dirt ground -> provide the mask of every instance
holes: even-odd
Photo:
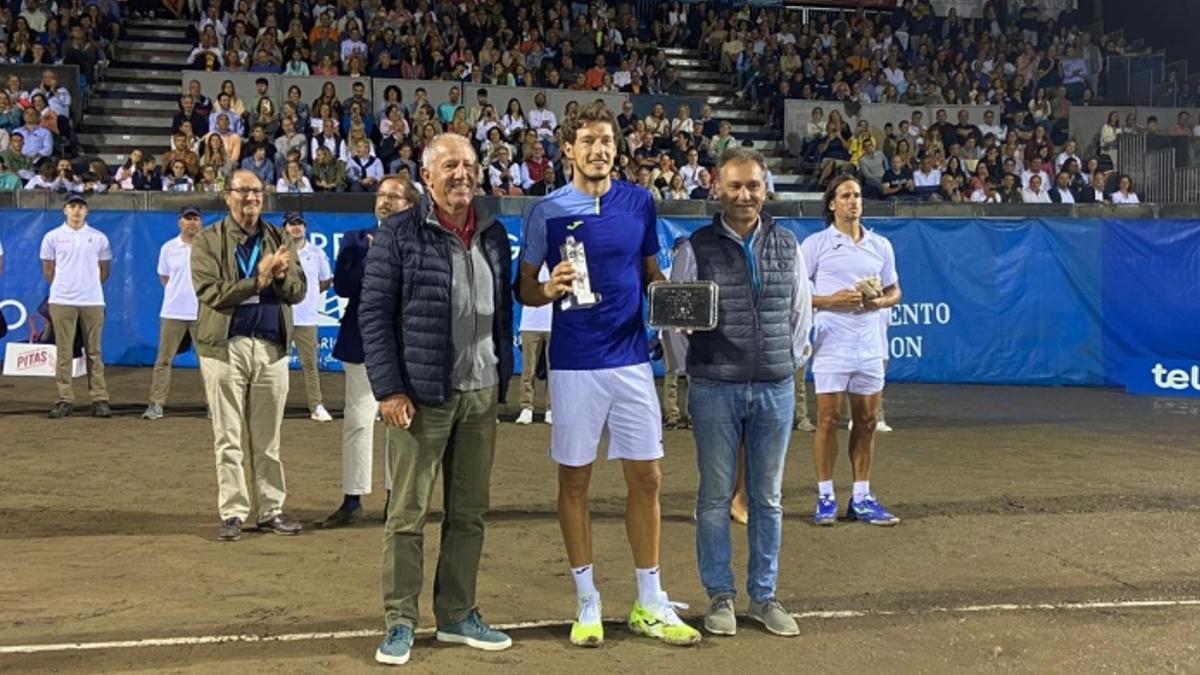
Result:
[[[1200,573],[1195,524],[1200,510],[1200,403],[1133,397],[1110,390],[895,385],[888,388],[888,420],[897,430],[881,437],[872,487],[905,522],[890,530],[849,523],[822,530],[808,525],[814,498],[810,434],[794,436],[785,481],[785,525],[779,597],[801,620],[801,637],[773,638],[744,621],[736,638],[707,638],[697,649],[675,649],[635,637],[615,622],[601,651],[571,649],[565,623],[513,630],[514,648],[494,655],[419,639],[407,670],[415,672],[749,672],[990,673],[1200,673]],[[365,498],[370,520],[354,528],[286,538],[249,533],[238,543],[218,543],[211,437],[197,371],[177,370],[167,419],[141,421],[150,369],[109,369],[116,419],[45,419],[54,392],[51,380],[0,378],[0,672],[379,673],[372,659],[378,636],[13,654],[5,646],[239,634],[268,635],[382,629],[379,584],[382,478],[376,471],[377,493]],[[555,472],[547,456],[548,426],[514,426],[509,415],[501,426],[479,598],[486,619],[495,623],[569,621],[574,594],[555,517]],[[309,524],[322,518],[340,502],[340,421],[323,425],[306,419],[302,381],[296,373],[283,434],[290,510]],[[667,432],[663,495],[665,588],[697,617],[705,601],[695,565],[692,511],[697,477],[690,431]],[[608,616],[618,621],[635,596],[634,574],[623,531],[623,486],[617,466],[602,466],[593,482],[597,576]],[[340,410],[341,377],[324,375],[327,403]],[[839,494],[850,492],[844,456],[836,474]],[[436,525],[429,526],[427,562],[436,558]],[[1139,600],[1178,601],[1170,606],[1130,607]],[[738,529],[736,560],[745,560],[744,534]],[[1115,602],[1106,608],[1061,604]]]

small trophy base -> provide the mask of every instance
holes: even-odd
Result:
[[[595,306],[600,303],[602,298],[599,293],[589,293],[585,295],[567,294],[559,303],[559,308],[564,311],[587,309]]]

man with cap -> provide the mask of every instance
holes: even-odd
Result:
[[[332,417],[323,404],[319,373],[318,334],[318,319],[325,292],[333,283],[333,277],[328,258],[322,249],[308,245],[306,236],[307,228],[303,215],[298,212],[287,212],[284,218],[284,226],[295,250],[306,279],[306,294],[303,300],[293,307],[293,339],[304,376],[308,407],[311,420],[319,422],[332,422]]]
[[[333,282],[335,294],[347,299],[332,356],[342,362],[345,376],[342,444],[343,502],[321,525],[326,528],[341,527],[359,521],[362,515],[361,497],[372,492],[374,430],[378,407],[365,369],[363,343],[358,318],[367,254],[383,222],[393,215],[412,208],[420,201],[420,196],[411,182],[392,176],[384,179],[380,184],[375,201],[376,226],[344,234],[336,261]],[[384,477],[386,490],[390,493],[393,480],[385,462]],[[389,448],[385,443],[385,457]]]
[[[164,291],[160,315],[160,330],[158,351],[153,372],[149,404],[142,417],[148,420],[157,420],[164,416],[163,409],[169,392],[172,362],[179,351],[185,335],[194,341],[198,302],[192,285],[191,254],[193,243],[203,227],[202,214],[196,206],[186,205],[180,209],[178,224],[180,235],[168,241],[161,247],[157,267],[157,272]]]
[[[82,330],[93,416],[107,419],[112,415],[105,383],[101,346],[105,303],[102,285],[109,277],[112,255],[108,237],[87,224],[88,206],[83,194],[73,193],[66,198],[64,207],[65,223],[46,234],[41,243],[40,255],[44,277],[50,285],[49,308],[57,352],[55,375],[59,398],[49,413],[50,419],[60,419],[72,415],[74,396],[72,378],[72,363],[77,327]]]
[[[292,338],[292,305],[305,299],[306,285],[304,274],[284,232],[261,219],[264,185],[252,172],[238,170],[232,174],[225,198],[230,214],[201,233],[194,242],[191,261],[192,280],[199,302],[195,342],[212,417],[220,519],[219,540],[237,540],[255,502],[258,528],[284,535],[299,534],[302,526],[283,510],[286,492],[279,437],[288,390],[287,348]],[[241,462],[248,450],[254,477],[254,495],[250,491]]]

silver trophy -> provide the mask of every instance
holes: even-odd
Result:
[[[584,244],[569,235],[560,248],[562,259],[571,263],[576,275],[574,280],[572,293],[564,297],[560,302],[560,310],[585,309],[598,304],[601,300],[601,296],[591,290],[590,279],[587,264]]]

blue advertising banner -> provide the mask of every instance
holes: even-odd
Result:
[[[1133,358],[1128,361],[1125,380],[1126,390],[1130,393],[1143,395],[1200,398],[1200,360],[1192,361],[1185,361],[1166,359]]]
[[[868,221],[868,226],[893,242],[904,299],[892,312],[888,343],[890,381],[1096,386],[1126,385],[1131,371],[1151,373],[1138,359],[1158,359],[1169,370],[1185,368],[1166,361],[1200,361],[1200,303],[1194,300],[1200,272],[1200,223],[1173,221],[1093,221],[1062,219],[893,219]],[[155,270],[159,247],[177,234],[176,216],[170,213],[94,212],[88,222],[108,235],[114,252],[113,273],[104,288],[108,305],[104,339],[104,360],[113,365],[151,365],[155,356],[162,291]],[[0,237],[5,257],[5,274],[0,277],[0,306],[11,327],[7,340],[27,340],[29,316],[49,293],[37,260],[42,235],[62,222],[58,212],[10,210],[0,215]],[[343,232],[372,225],[370,214],[309,214],[309,240],[335,261]],[[330,357],[344,301],[327,291],[320,312],[321,368],[340,371],[340,363]],[[670,268],[672,242],[709,222],[702,219],[663,218],[659,220],[660,266]],[[825,226],[817,219],[780,220],[802,238]],[[514,247],[514,270],[521,241],[519,216],[501,217]],[[180,355],[177,365],[195,366],[194,354]],[[267,219],[279,223],[279,214],[268,214]]]
[[[902,303],[892,309],[887,349],[890,356],[887,378],[894,381],[1059,385],[1104,385],[1101,355],[1100,278],[1098,260],[1100,229],[1092,222],[1069,220],[1041,220],[891,219],[866,221],[868,228],[892,241],[903,295]],[[663,240],[669,242],[704,224],[701,220],[663,219]],[[776,221],[792,230],[800,240],[826,226],[819,219],[783,219]]]

